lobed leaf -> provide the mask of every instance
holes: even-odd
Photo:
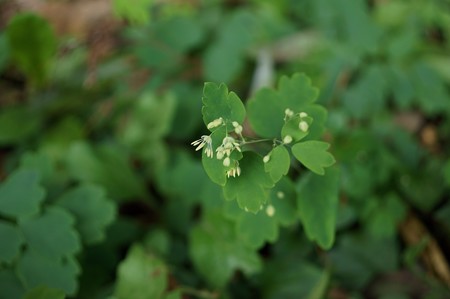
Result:
[[[315,173],[321,175],[325,174],[324,168],[333,165],[335,161],[334,157],[330,153],[326,151],[330,146],[328,143],[320,141],[306,141],[299,143],[295,144],[292,148],[292,152],[296,159],[300,161],[303,165]]]
[[[44,199],[45,195],[45,191],[39,184],[40,176],[35,171],[25,170],[17,170],[8,177],[0,186],[0,214],[13,217],[21,217],[31,215],[38,212],[40,204]]]
[[[309,173],[300,180],[297,186],[298,195],[297,201],[300,217],[302,223],[309,239],[318,243],[318,245],[325,249],[329,249],[333,244],[335,236],[335,232],[336,218],[338,207],[339,175],[338,169],[334,167],[329,169],[325,175],[321,176],[311,173]]]
[[[224,84],[218,85],[208,81],[204,86],[202,102],[203,100],[202,114],[205,125],[207,125],[211,122],[222,117],[224,121],[227,121],[227,128],[230,132],[234,129],[231,123],[235,121],[241,124],[244,120],[246,113],[245,107],[239,97],[233,92],[228,92],[228,87]],[[214,127],[211,131],[215,131]]]
[[[19,255],[21,247],[24,242],[23,237],[19,229],[14,225],[8,222],[0,220],[0,263],[7,262],[5,263],[10,263]]]
[[[43,255],[31,249],[27,249],[20,260],[18,261],[17,270],[18,275],[27,287],[28,288],[33,288],[42,285],[62,290],[68,295],[74,295],[78,288],[77,277],[80,271],[79,266],[74,258],[60,259]]]
[[[278,238],[279,230],[279,226],[286,226],[294,224],[298,218],[296,204],[296,194],[295,189],[291,181],[287,178],[282,178],[270,192],[270,197],[268,203],[260,206],[259,210],[256,214],[247,212],[241,209],[235,201],[231,202],[226,202],[223,210],[224,216],[236,222],[236,233],[245,244],[252,248],[261,248],[265,242],[273,242]]]
[[[264,163],[264,168],[266,172],[268,172],[273,182],[278,182],[282,177],[288,173],[290,166],[290,156],[287,150],[284,145],[279,145],[272,149],[272,151],[267,155],[269,158],[268,162]]]
[[[93,244],[102,241],[105,237],[105,232],[106,228],[115,218],[116,208],[112,201],[107,198],[103,188],[93,185],[86,184],[70,190],[63,194],[57,203],[59,205],[72,213],[76,217],[76,222],[75,226],[85,244]]]
[[[273,207],[275,212],[273,216],[278,223],[283,226],[288,226],[294,224],[298,219],[298,210],[296,201],[297,197],[295,187],[292,182],[288,177],[283,177],[276,185],[271,191],[270,196],[270,203]]]
[[[0,299],[21,299],[25,291],[24,287],[22,283],[19,279],[16,274],[13,270],[5,269],[0,269]]]
[[[94,183],[98,184],[105,188],[109,197],[114,199],[123,200],[135,197],[145,197],[145,188],[143,183],[133,170],[128,160],[127,154],[119,148],[109,145],[105,145],[94,148],[86,142],[76,142],[71,144],[68,150],[66,158],[69,173],[75,178],[83,182]]]
[[[256,249],[262,247],[266,241],[270,242],[274,242],[278,237],[278,225],[275,218],[268,216],[263,209],[255,214],[247,212],[241,210],[241,214],[236,224],[236,229],[241,239],[249,246]]]
[[[6,31],[9,43],[10,51],[12,58],[16,61],[17,65],[31,80],[36,85],[41,86],[46,82],[50,68],[52,62],[57,49],[57,40],[52,28],[45,19],[37,15],[30,13],[22,13],[15,16],[9,24]]]
[[[261,269],[261,261],[258,253],[248,247],[240,241],[235,232],[235,228],[234,223],[224,218],[222,211],[208,211],[204,216],[202,223],[191,230],[189,238],[190,242],[189,252],[195,267],[203,276],[210,285],[216,288],[223,288],[232,276],[233,272],[239,269],[246,274],[253,274]]]
[[[163,295],[167,287],[168,282],[167,278],[168,272],[167,268],[162,261],[150,253],[146,252],[142,246],[138,245],[133,245],[130,249],[125,259],[120,264],[118,268],[116,285],[114,293],[114,297],[118,299],[135,299],[158,298],[162,298]]]
[[[309,114],[309,110],[320,106],[313,104],[318,95],[318,89],[311,86],[311,81],[305,74],[295,74],[290,78],[284,76],[280,79],[277,90],[266,88],[260,90],[248,101],[248,116],[251,126],[258,135],[265,138],[272,138],[275,136],[279,136],[284,123],[285,109],[291,109],[294,113],[305,112]],[[314,126],[321,126],[324,124],[318,120],[314,119]]]
[[[246,152],[242,160],[240,161],[241,175],[234,178],[230,177],[227,182],[224,188],[224,195],[227,200],[231,200],[236,199],[240,208],[247,210],[254,213],[257,213],[262,205],[268,200],[268,188],[273,187],[274,184],[268,173],[265,172],[262,157],[252,152]]]
[[[78,232],[74,228],[74,219],[69,213],[62,209],[57,207],[50,207],[42,215],[25,218],[19,221],[19,226],[23,233],[28,246],[38,254],[39,254],[50,259],[58,259],[70,256],[78,252],[81,248]]]

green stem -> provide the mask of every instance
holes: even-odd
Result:
[[[272,139],[258,139],[260,140],[246,141],[241,144],[244,145],[245,145],[257,143],[271,141],[275,141]]]

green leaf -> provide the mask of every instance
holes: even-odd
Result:
[[[435,114],[441,111],[448,111],[448,93],[445,81],[439,74],[428,65],[422,61],[415,64],[411,71],[413,82],[415,88],[414,93],[418,103],[426,113]]]
[[[42,141],[41,152],[45,152],[49,156],[53,158],[52,160],[60,160],[64,159],[68,149],[73,142],[78,141],[84,139],[86,134],[85,131],[86,129],[83,121],[73,116],[63,118],[61,121],[52,125],[51,128],[47,128],[44,133],[42,137]]]
[[[22,299],[63,299],[66,297],[65,296],[64,292],[58,289],[50,288],[46,286],[39,286],[27,292],[25,295]]]
[[[399,222],[403,220],[406,215],[407,209],[405,205],[395,193],[391,193],[379,199],[373,197],[368,199],[375,204],[375,208],[373,210],[369,211],[367,215],[361,215],[365,218],[362,220],[367,223],[369,231],[377,237],[388,237],[395,236]]]
[[[183,297],[181,290],[176,290],[169,292],[164,299],[182,299]]]
[[[17,273],[28,289],[43,285],[62,290],[68,295],[75,295],[78,288],[77,277],[80,271],[79,266],[73,258],[62,260],[44,256],[30,249],[27,249],[17,264]]]
[[[41,118],[39,114],[35,112],[29,110],[24,107],[16,106],[17,107],[6,108],[2,108],[0,112],[0,145],[12,145],[17,144],[22,142],[31,135],[38,131],[41,125]],[[25,119],[28,121],[23,121]]]
[[[292,148],[292,152],[296,159],[300,161],[303,165],[315,173],[321,175],[325,174],[324,167],[329,167],[335,163],[335,159],[331,154],[326,151],[330,146],[328,143],[319,141],[306,141],[299,143],[295,144]]]
[[[23,237],[21,233],[17,227],[13,225],[8,222],[0,220],[0,263],[4,262],[9,263],[13,261],[15,257],[17,257],[20,251],[21,247],[23,243]]]
[[[227,179],[226,175],[227,167],[224,166],[222,160],[216,159],[216,152],[213,158],[207,157],[202,148],[202,164],[206,173],[211,180],[218,185],[225,186]],[[222,143],[223,139],[226,135],[226,127],[221,127],[216,130],[211,136],[212,140],[212,147],[213,151],[219,147]]]
[[[27,216],[38,212],[40,204],[43,200],[45,196],[45,191],[39,184],[39,176],[36,172],[27,170],[17,170],[8,177],[0,186],[0,214],[7,216],[18,217]]]
[[[320,284],[322,277],[322,270],[315,265],[304,259],[297,253],[288,255],[278,256],[273,259],[268,260],[260,277],[262,290],[265,299],[305,298],[312,299],[311,295]],[[302,265],[299,267],[295,267],[292,265]]]
[[[201,101],[197,100],[202,97],[202,88],[194,84],[190,84],[187,82],[181,82],[175,84],[171,89],[175,96],[176,105],[171,127],[170,137],[179,140],[185,140],[187,136],[194,136],[202,121],[201,109],[202,105]]]
[[[68,191],[62,195],[57,204],[71,212],[76,217],[76,228],[85,244],[93,244],[102,241],[105,237],[105,231],[107,226],[115,219],[116,209],[115,205],[106,197],[104,189],[94,185],[83,185]]]
[[[374,114],[379,113],[384,107],[388,85],[387,77],[389,76],[389,72],[383,67],[377,65],[369,67],[363,71],[358,81],[347,89],[343,97],[344,105],[349,114],[354,117],[361,119],[370,117]]]
[[[274,184],[268,173],[265,172],[263,160],[260,156],[252,152],[245,152],[242,160],[240,161],[241,175],[234,178],[232,177],[228,178],[227,183],[224,188],[224,195],[227,200],[237,199],[240,208],[255,213],[259,211],[261,205],[262,205],[268,200],[268,191],[267,189],[274,186]]]
[[[120,17],[124,18],[130,21],[135,24],[145,24],[149,22],[150,18],[150,8],[155,0],[134,0],[133,5],[129,5],[129,2],[125,0],[113,0],[113,8],[116,15]]]
[[[376,273],[390,273],[399,267],[399,250],[396,238],[375,238],[366,232],[362,231],[357,233],[345,234],[340,238],[336,247],[329,254],[333,271],[333,275],[339,279],[345,287],[353,289],[359,289],[364,287]]]
[[[11,270],[4,269],[0,269],[0,299],[21,299],[25,291],[24,287],[19,279],[15,273]]]
[[[129,251],[126,258],[120,264],[118,268],[116,285],[114,295],[115,298],[120,299],[136,299],[161,298],[166,290],[168,282],[167,276],[168,272],[167,268],[162,261],[143,249],[141,245],[133,245]]]
[[[283,177],[270,192],[270,198],[269,203],[273,206],[274,210],[274,214],[273,216],[278,223],[283,226],[288,226],[293,224],[297,222],[298,217],[297,204],[296,202],[297,198],[295,187],[290,179],[286,177]]]
[[[318,245],[325,249],[329,249],[333,244],[335,236],[335,232],[336,218],[338,207],[339,175],[338,169],[334,167],[329,169],[325,175],[321,176],[309,173],[300,180],[297,186],[298,193],[297,202],[301,221],[309,239],[318,243]]]
[[[57,47],[57,41],[54,33],[48,22],[43,18],[37,15],[30,13],[22,13],[16,15],[11,21],[8,26],[6,32],[8,38],[11,56],[16,62],[18,66],[31,80],[36,85],[41,86],[46,82],[48,75]]]
[[[143,93],[135,103],[131,112],[127,117],[126,122],[122,125],[119,137],[127,145],[134,148],[140,149],[140,147],[152,146],[151,143],[155,140],[164,137],[170,130],[176,103],[173,95],[169,93],[161,95],[157,95],[147,92],[148,93]]]
[[[240,241],[236,235],[234,223],[224,218],[222,211],[208,211],[204,216],[202,222],[190,231],[189,242],[190,245],[189,252],[195,267],[211,286],[218,288],[223,288],[236,270],[240,269],[246,274],[253,274],[261,269],[261,261],[259,255]]]
[[[21,229],[30,248],[31,248],[41,255],[51,259],[58,259],[75,254],[80,250],[80,243],[78,234],[73,227],[75,222],[72,216],[61,208],[53,207],[47,209],[43,215],[35,216],[23,219],[19,222],[19,226]]]
[[[290,156],[287,150],[284,145],[279,145],[272,149],[272,151],[266,155],[269,159],[268,162],[264,163],[264,167],[265,171],[269,173],[271,178],[272,178],[273,182],[278,182],[282,177],[288,173],[290,166]]]
[[[229,132],[235,129],[231,123],[235,121],[241,124],[243,123],[246,113],[244,105],[238,96],[233,92],[228,92],[228,87],[224,84],[218,85],[208,81],[204,86],[202,102],[203,102],[202,112],[205,125],[207,125],[211,122],[221,117],[226,123],[226,127]],[[216,128],[212,128],[211,131],[215,131]]]
[[[131,167],[126,154],[117,147],[105,145],[93,148],[88,144],[83,142],[76,142],[71,145],[67,154],[67,164],[69,172],[73,177],[83,182],[96,183],[104,187],[107,191],[108,197],[121,200],[136,197],[145,197],[145,189],[142,182],[135,173]]]
[[[248,116],[251,126],[258,135],[265,138],[272,138],[279,135],[284,125],[285,109],[289,109],[296,113],[305,112],[310,114],[309,109],[315,109],[319,106],[313,104],[318,95],[318,89],[311,86],[311,80],[303,74],[295,74],[290,78],[285,76],[281,77],[278,86],[278,90],[264,88],[257,92],[248,102]],[[323,122],[311,115],[314,119],[311,130],[316,126],[323,126]]]
[[[186,52],[196,46],[202,41],[205,34],[205,29],[206,29],[198,18],[193,18],[192,16],[179,14],[169,17],[171,18],[160,20],[156,25],[156,29],[155,36],[165,43],[175,51]],[[164,48],[161,50],[165,51],[168,49]]]
[[[162,170],[157,178],[158,184],[162,191],[171,198],[178,199],[183,198],[186,202],[191,203],[198,202],[202,188],[210,182],[203,168],[201,163],[200,163],[185,151],[174,151],[169,154],[171,157],[169,164]]]
[[[273,242],[278,239],[279,225],[289,225],[293,224],[298,220],[297,211],[295,202],[296,198],[295,188],[289,179],[283,177],[271,191],[269,201],[266,205],[262,205],[256,215],[252,213],[246,212],[239,208],[236,202],[226,202],[224,213],[226,217],[236,222],[236,233],[248,246],[256,249],[261,247],[266,242]]]
[[[270,242],[274,242],[278,237],[278,226],[275,218],[268,216],[264,210],[260,211],[256,214],[251,213],[247,212],[241,210],[241,214],[236,224],[236,229],[239,236],[249,247],[257,249],[263,246],[266,241]]]
[[[255,16],[246,10],[236,10],[231,16],[222,21],[219,27],[218,37],[206,50],[203,56],[204,75],[207,80],[229,83],[239,74],[245,65],[245,59],[246,51],[254,38],[254,32]]]

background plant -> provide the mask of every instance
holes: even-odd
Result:
[[[450,224],[448,194],[450,185],[449,132],[450,9],[447,1],[396,0],[384,1],[343,0],[289,1],[137,1],[133,7],[126,1],[76,1],[72,3],[52,1],[30,6],[28,2],[0,1],[0,184],[0,298],[227,298],[447,298],[450,279],[448,261]],[[245,144],[241,148],[258,170],[252,177],[269,174],[267,197],[253,206],[264,208],[256,214],[245,212],[247,196],[230,196],[211,176],[206,163],[218,163],[221,179],[244,179],[246,171],[236,178],[226,178],[225,157],[218,159],[216,150],[224,138],[214,140],[214,159],[200,155],[189,143],[210,132],[207,125],[224,116],[202,112],[202,98],[216,98],[210,90],[243,100],[247,113],[213,128],[232,132],[238,142],[240,129],[248,142],[260,137],[271,141]],[[299,128],[301,111],[306,113],[309,132],[300,143],[315,140],[328,143],[337,163],[320,176],[306,169],[312,166],[278,152],[280,163],[264,163],[264,157],[289,134],[279,131],[289,113],[288,109],[298,116],[294,128]],[[294,107],[299,99],[310,99],[312,107]],[[242,162],[237,149],[229,157]],[[271,107],[271,103],[285,102],[287,106]],[[53,16],[64,16],[65,24]]]

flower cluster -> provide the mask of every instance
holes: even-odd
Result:
[[[228,135],[222,140],[222,144],[215,150],[217,159],[222,161],[223,166],[229,168],[226,173],[228,177],[232,176],[235,177],[241,175],[241,169],[237,160],[231,158],[231,153],[235,150],[241,153],[240,143],[236,139]],[[191,143],[191,145],[196,146],[196,151],[200,150],[205,147],[204,151],[207,157],[212,158],[214,157],[214,150],[212,146],[212,140],[211,136],[214,132],[210,135],[204,135],[199,139]],[[220,118],[214,120],[207,124],[207,128],[212,129],[226,124],[221,116]],[[238,122],[234,121],[230,124],[232,124],[234,128],[234,133],[242,137],[243,127]]]
[[[223,139],[223,140],[221,145],[216,149],[217,155],[217,159],[222,160],[225,155],[228,157],[230,156],[232,151],[236,149],[240,152],[241,152],[240,146],[239,143],[232,137],[228,136]]]
[[[222,160],[223,158],[223,165],[226,167],[230,167],[233,161],[233,167],[226,172],[228,177],[232,176],[235,177],[236,175],[239,176],[241,172],[238,161],[236,160],[232,161],[231,156],[230,158],[231,153],[235,150],[241,152],[240,144],[231,136],[228,136],[223,139],[222,143],[216,150],[216,155],[217,159]]]

